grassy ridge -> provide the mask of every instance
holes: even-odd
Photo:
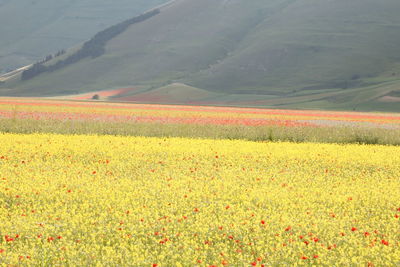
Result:
[[[347,110],[373,112],[375,111],[394,112],[400,112],[400,97],[398,97],[400,85],[400,81],[394,80],[388,82],[380,83],[375,85],[358,88],[349,88],[345,90],[326,89],[305,91],[296,93],[291,95],[268,95],[252,94],[248,93],[244,94],[219,93],[188,86],[183,84],[175,83],[155,89],[142,91],[137,91],[130,95],[123,95],[111,97],[110,100],[115,101],[132,101],[138,103],[150,103],[199,105],[203,105],[251,107],[299,109],[340,110]],[[384,96],[394,96],[393,101],[385,101]]]

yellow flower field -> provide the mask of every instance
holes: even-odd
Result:
[[[0,265],[83,266],[224,266],[342,265],[381,266],[395,266],[400,264],[400,147],[355,145],[272,143],[261,143],[244,141],[102,136],[76,136],[41,134],[26,135],[0,134]]]

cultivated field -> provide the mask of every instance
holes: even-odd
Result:
[[[224,265],[239,266],[276,266],[299,264],[382,266],[397,266],[400,262],[399,226],[400,205],[400,147],[321,144],[259,143],[245,141],[148,138],[144,137],[70,136],[46,134],[23,135],[3,134],[0,138],[0,217],[1,223],[0,264],[93,266],[97,264],[105,266],[127,265],[140,266],[220,266]]]
[[[335,112],[148,105],[4,98],[0,102],[0,266],[32,265],[47,266],[277,266],[287,265],[398,266],[400,262],[400,114],[386,114]]]
[[[255,141],[283,141],[306,142],[351,143],[385,144],[400,145],[400,115],[387,113],[328,112],[324,111],[281,110],[246,108],[236,108],[197,106],[156,105],[62,101],[9,98],[0,98],[0,131],[18,133],[33,133],[37,132],[71,134],[100,134],[169,137],[194,137],[224,139],[243,139]]]

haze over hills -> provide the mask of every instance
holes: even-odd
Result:
[[[78,44],[88,39],[97,32],[107,27],[136,15],[148,9],[166,1],[164,0],[72,0],[0,0],[0,45],[0,73],[30,64],[41,59],[49,54],[53,54],[60,50],[69,48]]]
[[[63,57],[49,61],[38,75],[21,80],[21,73],[5,79],[0,94],[20,96],[56,96],[125,88],[134,88],[112,96],[112,100],[166,103],[208,104],[279,107],[400,111],[400,8],[400,0],[268,0],[176,0],[158,10],[150,16],[128,24],[122,24],[100,34],[80,50],[71,50]],[[90,46],[100,50],[96,55],[85,54]],[[68,59],[61,64],[56,63]]]

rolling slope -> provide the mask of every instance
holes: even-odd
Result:
[[[18,77],[5,81],[0,94],[31,96],[56,96],[119,88],[130,88],[139,86],[148,90],[146,94],[135,92],[120,97],[147,102],[150,94],[156,102],[179,103],[186,102],[235,105],[279,107],[400,111],[400,101],[398,95],[400,88],[400,2],[396,0],[375,1],[371,0],[251,0],[177,0],[159,9],[160,13],[144,21],[132,25],[105,44],[105,53],[96,57],[86,58],[58,70],[44,73],[30,80],[18,81]],[[165,87],[181,84],[189,88],[185,95],[194,94],[183,99],[179,90],[172,90],[165,98]],[[210,97],[199,94],[199,90],[205,91]]]
[[[48,55],[55,53],[60,50],[69,48],[89,38],[97,32],[120,21],[136,15],[146,10],[167,1],[161,0],[116,0],[112,1],[100,0],[0,0],[0,45],[0,73],[9,71],[32,63],[39,60]]]

